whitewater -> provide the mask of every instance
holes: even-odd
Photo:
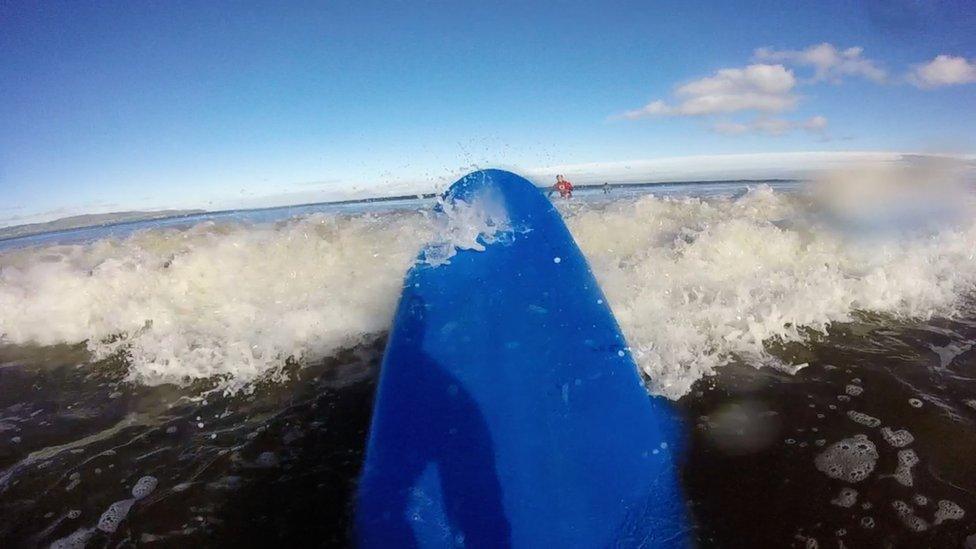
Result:
[[[129,381],[146,385],[185,384],[204,379],[215,380],[224,392],[250,391],[256,381],[285,378],[288,364],[315,361],[369,341],[389,329],[404,275],[424,248],[440,250],[439,261],[449,261],[454,250],[501,244],[485,240],[490,221],[476,209],[435,214],[429,201],[420,200],[406,208],[306,212],[273,220],[247,214],[171,225],[147,223],[130,231],[75,241],[9,247],[0,253],[0,344],[19,346],[85,345],[94,361],[120,355],[126,361]],[[976,279],[976,226],[970,194],[943,196],[936,205],[913,195],[898,204],[925,202],[923,210],[889,209],[879,217],[876,199],[852,198],[824,200],[817,190],[799,185],[713,185],[595,194],[556,203],[604,290],[651,392],[676,399],[688,393],[694,383],[732,361],[793,372],[801,368],[770,351],[779,344],[805,343],[863,314],[885,315],[894,321],[958,315],[968,306]]]

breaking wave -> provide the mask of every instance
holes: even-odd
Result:
[[[647,197],[631,202],[613,204],[599,211],[577,209],[566,218],[604,290],[640,367],[650,377],[653,391],[675,398],[689,392],[692,383],[736,357],[757,365],[774,365],[794,371],[801,365],[782,364],[766,351],[769,342],[803,342],[814,332],[826,333],[830,323],[852,321],[856,312],[874,312],[907,319],[956,314],[976,281],[976,224],[948,225],[936,228],[914,226],[903,232],[852,232],[838,228],[835,217],[826,215],[822,205],[804,194],[783,194],[762,186],[734,199],[664,198]]]
[[[378,214],[318,213],[272,224],[241,221],[205,222],[189,228],[156,228],[86,243],[9,250],[0,255],[0,342],[45,345],[85,342],[96,360],[120,353],[126,356],[131,380],[145,384],[182,383],[216,376],[226,390],[238,390],[259,379],[283,375],[284,362],[319,359],[389,329],[405,272],[425,244],[440,241],[436,261],[448,261],[453,253],[439,221],[419,210]],[[954,314],[976,282],[976,225],[969,214],[964,221],[894,233],[851,232],[825,213],[825,206],[806,193],[783,193],[762,185],[736,196],[632,197],[611,201],[587,201],[561,206],[568,224],[607,295],[640,367],[648,374],[653,392],[676,398],[688,392],[693,382],[737,357],[758,365],[782,366],[766,352],[770,341],[799,342],[863,310],[912,319]],[[447,238],[459,247],[478,248],[477,232],[450,227]],[[485,217],[456,211],[458,221],[485,223]]]

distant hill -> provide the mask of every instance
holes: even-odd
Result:
[[[162,210],[153,212],[136,211],[116,212],[101,214],[89,214],[66,217],[47,222],[27,224],[0,228],[0,240],[15,238],[37,234],[61,231],[88,227],[110,225],[131,222],[187,216],[202,213],[206,210]]]

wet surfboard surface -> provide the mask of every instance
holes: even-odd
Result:
[[[355,514],[354,541],[361,547],[679,547],[689,545],[689,526],[678,474],[682,429],[670,401],[647,394],[621,332],[587,263],[552,203],[529,181],[503,170],[482,170],[460,179],[445,193],[445,205],[492,203],[507,217],[508,229],[478,250],[460,250],[445,264],[421,260],[408,272],[381,369]]]

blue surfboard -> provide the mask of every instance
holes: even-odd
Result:
[[[511,230],[508,236],[486,244],[483,251],[461,250],[447,264],[433,265],[421,258],[408,273],[381,368],[365,462],[358,490],[354,536],[360,547],[682,547],[690,544],[689,525],[678,473],[682,434],[676,412],[667,400],[647,394],[621,332],[586,261],[552,203],[532,184],[514,173],[484,169],[460,179],[444,195],[446,205],[492,200],[501,205]]]

